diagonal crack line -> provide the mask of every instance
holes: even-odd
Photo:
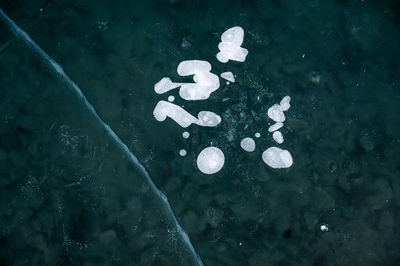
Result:
[[[64,87],[71,91],[93,117],[118,148],[126,155],[134,167],[138,170],[150,187],[151,191],[158,200],[162,207],[165,215],[170,226],[173,226],[190,253],[192,260],[192,264],[202,266],[203,263],[200,257],[195,250],[188,236],[179,223],[165,194],[159,190],[144,167],[133,153],[129,149],[126,145],[111,128],[111,127],[102,120],[91,103],[87,99],[80,89],[69,77],[64,71],[62,67],[34,42],[34,40],[8,17],[0,7],[0,18],[16,38],[29,49],[50,72]]]

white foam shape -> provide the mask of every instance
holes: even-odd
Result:
[[[252,138],[248,137],[247,137],[243,139],[242,139],[240,143],[241,148],[246,151],[249,152],[253,152],[255,149],[255,142]]]
[[[224,32],[221,36],[221,41],[218,46],[220,52],[216,56],[220,62],[225,63],[231,60],[235,61],[244,62],[248,53],[247,49],[240,47],[243,42],[244,35],[244,31],[240,26],[236,26],[229,29]]]
[[[154,117],[159,121],[164,121],[168,116],[172,119],[182,127],[185,128],[189,126],[193,123],[197,124],[198,120],[192,115],[182,108],[172,103],[164,101],[159,101],[156,106],[153,112]]]
[[[224,42],[229,42],[239,46],[243,43],[244,35],[244,30],[239,26],[235,26],[225,31],[221,36],[221,41]]]
[[[255,135],[256,138],[260,138],[261,134],[258,132],[256,132]]]
[[[169,77],[163,77],[161,80],[154,85],[154,89],[157,94],[162,94],[176,88],[180,87],[182,85],[179,83],[173,83]]]
[[[291,100],[290,96],[287,96],[283,97],[283,98],[280,103],[280,105],[283,111],[287,111],[290,107],[290,100]]]
[[[182,137],[186,139],[189,138],[190,134],[190,133],[186,131],[182,133]]]
[[[183,99],[188,100],[204,100],[209,98],[210,94],[219,88],[220,85],[218,76],[210,72],[211,68],[211,64],[209,62],[201,60],[186,60],[188,61],[183,61],[178,65],[177,72],[180,76],[187,76],[194,75],[193,79],[195,83],[178,83],[172,82],[169,77],[165,77],[155,84],[154,89],[157,94],[162,94],[176,88],[180,87],[179,94]]]
[[[290,168],[293,163],[293,159],[289,151],[281,149],[277,147],[270,147],[262,153],[262,158],[265,163],[269,166],[273,168]]]
[[[221,117],[218,115],[212,112],[208,111],[200,111],[198,115],[199,123],[197,123],[201,126],[212,127],[214,127],[221,123]]]
[[[284,141],[284,139],[282,133],[280,131],[276,131],[273,133],[273,137],[274,141],[278,143],[279,144],[283,143]]]
[[[187,153],[185,149],[181,149],[179,152],[179,155],[183,157],[186,156]]]
[[[274,124],[269,127],[268,131],[271,132],[275,131],[281,128],[282,126],[283,128],[283,124],[282,122],[278,122]]]
[[[275,121],[276,122],[284,122],[285,120],[285,116],[283,112],[282,108],[279,104],[275,104],[269,108],[267,114],[268,112],[268,117]]]
[[[171,102],[173,102],[175,99],[175,97],[171,95],[171,96],[168,97],[168,101]]]
[[[223,166],[225,161],[225,157],[224,154],[219,148],[215,147],[207,147],[200,152],[197,158],[197,166],[202,173],[207,174],[212,174],[216,173],[221,170]]]
[[[181,83],[181,87],[179,93],[182,98],[186,100],[201,100],[208,99],[211,93],[218,89],[220,85],[218,76],[210,72],[211,68],[211,64],[209,62],[200,60],[189,60],[183,61],[178,65],[177,71],[180,76],[194,75],[193,79],[196,83]]]
[[[221,121],[221,117],[214,113],[209,111],[200,111],[198,115],[199,119],[195,117],[182,108],[172,103],[165,101],[159,101],[153,111],[153,114],[157,121],[164,121],[168,116],[172,119],[182,127],[185,128],[191,125],[191,124],[195,124],[206,127],[214,127],[218,125]]]
[[[218,46],[218,47],[220,51],[216,56],[219,61],[223,63],[227,63],[230,60],[241,62],[244,62],[248,53],[248,50],[232,43],[224,42],[220,42]]]
[[[231,82],[235,82],[235,80],[234,76],[232,72],[223,72],[222,74],[221,72],[221,77]],[[227,85],[229,85],[229,82],[227,82]]]

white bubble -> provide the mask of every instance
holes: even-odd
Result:
[[[255,135],[256,138],[260,138],[261,134],[258,132],[256,132]]]
[[[320,230],[324,232],[330,231],[329,230],[329,226],[326,224],[322,224],[321,226],[320,224]]]
[[[225,157],[224,154],[219,148],[215,147],[207,147],[200,152],[197,158],[197,166],[202,173],[207,174],[212,174],[216,173],[221,170],[223,166],[225,161]]]
[[[280,105],[283,111],[287,111],[290,107],[290,100],[291,100],[290,96],[287,96],[283,97],[283,98],[280,103]]]
[[[248,53],[247,49],[241,47],[242,42],[244,37],[244,32],[242,28],[238,26],[229,29],[223,33],[221,37],[221,41],[218,46],[220,52],[216,56],[219,61],[223,63],[227,63],[230,60],[241,62],[244,62]]]
[[[282,122],[278,122],[274,124],[269,127],[268,131],[271,132],[275,131],[279,129],[283,126],[283,123]]]
[[[184,155],[185,157],[187,153],[185,149],[181,149],[179,152],[179,155],[183,157]]]
[[[268,117],[275,121],[276,122],[281,122],[285,121],[285,116],[284,114],[281,106],[277,104],[274,104],[273,106],[268,109]]]
[[[283,143],[284,141],[284,139],[282,133],[279,131],[275,131],[273,134],[273,138],[275,141],[276,142],[279,144]]]
[[[171,96],[168,97],[168,101],[171,102],[173,102],[175,99],[175,97],[171,95]]]
[[[214,127],[221,123],[221,117],[218,115],[212,112],[208,111],[200,111],[198,114],[198,123],[200,126],[213,127]]]
[[[200,111],[198,114],[198,119],[179,106],[175,104],[165,101],[159,101],[156,106],[153,112],[154,117],[159,121],[164,121],[168,117],[172,119],[182,127],[186,128],[192,124],[195,124],[206,127],[214,127],[218,125],[221,121],[221,117],[213,112],[207,111]]]
[[[248,152],[253,152],[255,149],[255,142],[252,138],[248,137],[243,139],[242,139],[240,143],[240,145],[242,148],[244,150]]]
[[[263,152],[262,157],[263,161],[268,165],[273,168],[289,168],[293,163],[293,159],[289,151],[280,149],[281,148],[275,147],[271,147],[269,148]]]
[[[182,137],[186,139],[189,138],[190,134],[190,133],[186,131],[182,133]]]
[[[235,80],[234,76],[232,72],[223,72],[222,74],[221,72],[221,77],[231,82],[235,82]],[[228,82],[227,83],[228,85]]]

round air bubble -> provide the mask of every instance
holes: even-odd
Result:
[[[173,102],[175,99],[175,97],[171,95],[171,96],[168,97],[168,101],[171,102]]]
[[[223,166],[225,161],[225,157],[224,154],[219,148],[215,147],[207,147],[200,152],[197,158],[197,166],[202,173],[207,174],[212,174],[216,173],[221,170]]]
[[[185,149],[181,149],[179,152],[179,155],[183,157],[186,156],[187,153]]]
[[[186,139],[189,138],[190,134],[190,133],[186,131],[182,133],[182,137]]]
[[[243,139],[242,139],[240,143],[241,148],[246,151],[249,152],[253,152],[255,149],[255,142],[252,138],[248,137]]]
[[[260,138],[261,134],[258,132],[256,132],[255,135],[256,138]]]

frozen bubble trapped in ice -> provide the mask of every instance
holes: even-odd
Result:
[[[182,133],[182,137],[186,139],[189,138],[190,134],[190,133],[186,131]]]
[[[224,164],[225,160],[224,154],[219,148],[215,147],[207,147],[201,151],[197,158],[197,166],[202,173],[207,174],[212,174],[216,173],[221,170]]]
[[[181,149],[179,152],[179,155],[183,157],[184,155],[185,157],[187,153],[185,149]]]
[[[290,96],[287,96],[283,97],[283,98],[280,103],[280,105],[283,111],[287,111],[290,107],[290,100],[291,100]]]
[[[168,97],[168,101],[171,102],[173,102],[175,99],[175,97],[171,95],[171,96]]]
[[[222,74],[221,72],[221,77],[231,82],[235,82],[235,80],[234,76],[232,72],[223,72]]]
[[[260,138],[261,134],[258,132],[256,132],[255,135],[256,138]]]
[[[253,152],[255,149],[255,142],[252,138],[248,137],[243,139],[242,139],[240,143],[241,148],[246,151],[249,152]]]
[[[282,126],[283,128],[283,124],[282,122],[278,122],[274,124],[269,127],[268,131],[271,132],[275,131],[281,128]]]
[[[284,139],[282,133],[279,131],[275,131],[273,134],[273,138],[275,141],[276,142],[279,144],[283,143],[284,141]]]
[[[263,161],[268,165],[273,168],[289,168],[293,163],[293,159],[289,151],[281,149],[277,147],[271,147],[269,148],[263,152],[262,157]]]
[[[213,127],[217,126],[220,122],[221,124],[221,117],[218,115],[212,112],[208,111],[200,111],[198,115],[199,122],[198,123],[200,126]]]
[[[269,108],[267,114],[268,112],[268,117],[275,121],[276,122],[284,122],[285,120],[285,116],[284,114],[281,106],[277,104],[274,104],[273,106]]]
[[[221,41],[218,46],[220,52],[216,56],[219,61],[223,63],[227,63],[230,60],[241,62],[244,62],[248,53],[247,49],[241,47],[242,42],[243,44],[244,33],[243,29],[238,26],[229,29],[223,33],[221,37]]]

